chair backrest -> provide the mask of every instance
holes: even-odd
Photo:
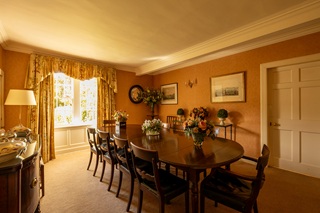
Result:
[[[90,147],[96,149],[97,152],[99,150],[98,145],[96,139],[96,129],[94,128],[87,128],[87,136]]]
[[[105,147],[107,148],[106,152],[107,150],[110,154],[111,150],[110,140],[110,136],[109,132],[101,131],[102,130],[97,130],[98,134],[99,144],[103,144],[104,142],[106,145]],[[102,150],[102,147],[101,148]]]
[[[103,125],[104,127],[109,126],[115,126],[116,122],[116,120],[103,120]]]
[[[263,185],[265,180],[265,177],[264,170],[268,164],[270,153],[270,151],[267,145],[264,144],[262,151],[262,155],[258,158],[256,167],[257,173],[256,178],[252,183],[252,195],[255,199],[258,196],[259,192]]]
[[[156,150],[150,150],[139,147],[130,142],[132,151],[133,159],[134,170],[138,179],[139,183],[150,182],[148,183],[153,182],[156,188],[154,190],[158,191],[160,195],[161,194],[163,193],[160,186],[158,163],[159,162],[158,153]],[[152,165],[152,167],[148,166],[145,164]],[[141,163],[141,161],[143,161],[146,163]]]
[[[114,137],[114,143],[115,155],[118,161],[119,165],[124,167],[132,174],[134,174],[132,161],[131,158],[131,153],[129,153],[129,143],[127,139],[119,138],[115,136]]]
[[[173,127],[175,123],[178,119],[178,117],[176,116],[167,116],[167,122],[165,123],[169,123],[171,128],[173,128]]]

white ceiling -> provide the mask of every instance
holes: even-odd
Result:
[[[35,0],[0,0],[0,43],[4,49],[21,52],[46,54],[65,57],[80,60],[88,60],[107,64],[122,70],[134,71],[137,75],[150,74],[167,70],[232,53],[306,34],[320,31],[320,0],[176,0]]]

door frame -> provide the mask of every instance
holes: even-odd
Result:
[[[299,57],[288,59],[282,60],[266,63],[260,65],[260,117],[261,125],[260,123],[261,130],[260,128],[261,138],[261,146],[262,148],[263,144],[269,145],[268,142],[268,114],[267,105],[268,107],[267,96],[268,86],[267,77],[268,71],[272,68],[283,66],[298,64],[317,61],[320,61],[320,53],[316,54]]]

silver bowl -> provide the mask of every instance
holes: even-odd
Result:
[[[26,142],[18,140],[19,141],[14,140],[11,142],[1,142],[0,145],[0,163],[2,163],[8,161],[17,157],[25,150],[26,146]]]

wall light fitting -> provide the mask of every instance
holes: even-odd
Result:
[[[191,88],[195,85],[197,84],[197,79],[193,79],[195,80],[189,80],[186,82],[185,83],[186,86]]]

